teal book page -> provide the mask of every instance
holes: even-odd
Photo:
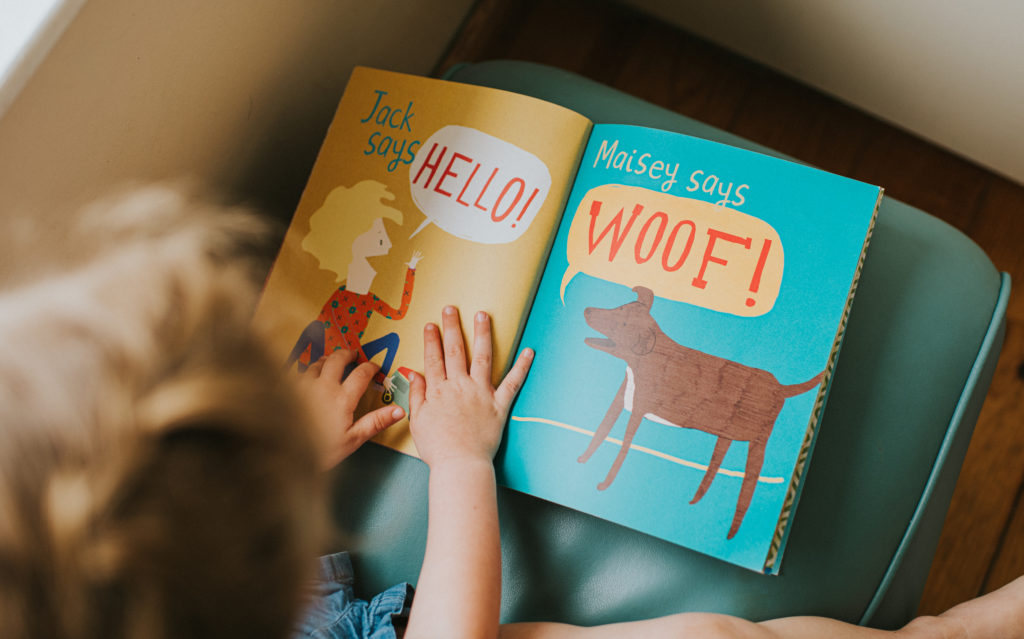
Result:
[[[692,137],[634,126],[594,125],[525,328],[520,346],[536,350],[536,361],[514,405],[498,461],[499,481],[505,486],[600,517],[759,572],[777,573],[785,529],[799,486],[801,450],[809,451],[847,309],[880,196],[879,188],[794,163]]]

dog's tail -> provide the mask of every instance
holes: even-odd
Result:
[[[824,377],[826,371],[823,371],[806,382],[790,385],[782,385],[781,390],[784,397],[790,397],[802,394],[814,388],[820,384]]]

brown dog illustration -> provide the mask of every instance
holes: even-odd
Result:
[[[648,288],[636,286],[638,300],[613,309],[588,307],[584,312],[586,323],[607,338],[588,337],[584,341],[588,345],[626,361],[625,378],[589,446],[577,461],[584,463],[591,457],[608,435],[623,409],[630,412],[622,445],[606,479],[597,486],[600,491],[608,488],[614,480],[625,458],[642,418],[668,425],[698,429],[718,437],[708,468],[690,504],[696,504],[707,492],[731,443],[736,440],[749,442],[746,466],[733,521],[727,538],[732,539],[738,531],[750,502],[763,464],[766,445],[786,399],[809,391],[821,383],[823,372],[805,383],[784,386],[771,373],[682,346],[665,334],[649,313],[655,296]]]

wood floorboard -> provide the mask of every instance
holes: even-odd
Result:
[[[999,546],[998,551],[983,585],[983,592],[991,592],[1009,583],[1024,573],[1024,509],[1021,504],[1024,499],[1024,486],[1018,490],[1013,510],[1013,518],[1007,528]]]
[[[627,7],[601,0],[480,0],[437,69],[438,74],[455,63],[507,58],[534,61],[573,71],[677,112],[753,140],[830,171],[884,186],[888,195],[931,213],[966,233],[986,251],[998,269],[1008,272],[1017,284],[1024,285],[1024,188],[941,148],[782,75]],[[1024,368],[1024,294],[1013,293],[1010,300],[1007,339],[957,485],[919,611],[931,615],[1024,574]]]
[[[963,231],[970,227],[972,220],[981,206],[984,194],[992,176],[982,169],[909,134],[880,124],[868,141],[867,147],[859,159],[858,165],[850,176],[870,183],[884,185],[887,194],[934,215]]]
[[[873,134],[876,123],[866,116],[797,83],[773,74],[760,73],[730,128],[732,132],[829,171],[849,176],[853,172],[869,138]]]
[[[750,64],[733,56],[713,56],[709,45],[698,40],[676,38],[673,29],[649,20],[642,36],[642,45],[632,47],[622,53],[623,64],[615,81],[616,88],[671,110],[720,128],[727,129],[735,118],[751,84]]]
[[[985,250],[998,268],[1010,274],[1017,287],[1017,293],[1011,293],[1007,317],[1024,322],[1024,187],[998,176],[991,176],[987,193],[980,212],[966,232],[976,242]]]

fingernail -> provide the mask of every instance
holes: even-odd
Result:
[[[443,311],[445,315],[450,315],[455,313],[456,311],[455,307],[450,305],[445,307]]]
[[[522,356],[528,359],[533,357],[534,353],[533,349],[529,348],[525,348],[522,353]]]
[[[476,317],[478,321],[486,321],[488,317],[487,313],[483,311],[479,311]]]
[[[433,323],[429,323],[425,325],[425,329],[429,331],[433,331],[437,330],[437,326]]]
[[[403,409],[399,407],[395,407],[392,412],[392,414],[393,418],[398,419],[402,418],[404,415],[404,411]]]

